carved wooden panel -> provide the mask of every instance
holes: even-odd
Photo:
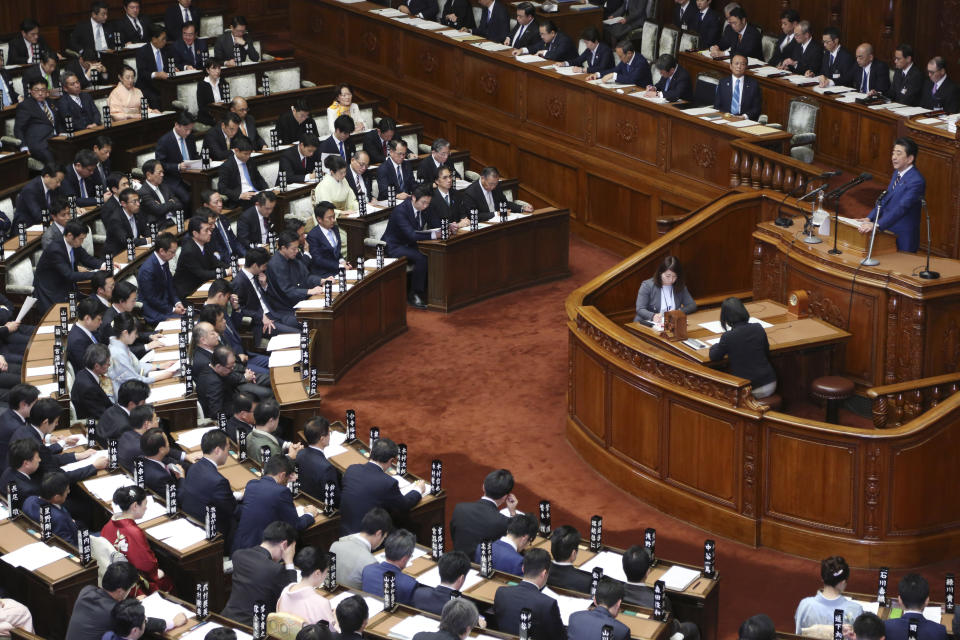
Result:
[[[425,112],[416,106],[407,104],[398,104],[397,113],[398,121],[403,122],[414,122],[423,125],[425,133],[432,138],[437,137],[444,137],[448,139],[452,137],[453,131],[447,131],[452,124],[436,113]],[[450,140],[453,148],[460,149],[455,140]]]
[[[934,136],[921,131],[909,130],[909,135],[921,146],[916,165],[922,172],[926,182],[926,196],[929,208],[933,252],[940,255],[955,255],[960,247],[960,217],[957,213],[960,209],[960,163],[955,142]],[[925,220],[921,220],[921,247],[926,248]],[[949,194],[949,198],[938,198],[937,194]]]
[[[536,124],[581,141],[586,140],[586,129],[585,88],[578,88],[567,83],[558,82],[552,78],[540,77],[534,74],[528,74],[526,89],[526,117],[529,123]]]
[[[484,58],[465,54],[462,72],[462,97],[469,101],[475,102],[484,108],[490,108],[512,116],[517,110],[517,82],[518,72],[505,65],[494,63]]]
[[[631,156],[631,160],[637,160],[653,165],[657,165],[657,128],[662,119],[654,113],[626,104],[621,100],[615,100],[599,97],[596,102],[597,107],[596,145],[608,149]]]
[[[516,176],[516,166],[510,142],[505,139],[500,139],[455,123],[454,139],[458,148],[470,149],[471,161],[489,165],[495,164],[503,176]]]
[[[405,78],[430,84],[439,89],[450,91],[454,91],[454,79],[457,72],[457,57],[450,55],[450,51],[430,39],[404,33],[401,60],[399,68]]]
[[[888,123],[878,118],[860,116],[859,121],[858,141],[859,147],[858,155],[861,167],[870,172],[879,179],[888,179],[892,175],[891,152],[895,138],[894,130]]]
[[[347,53],[350,58],[357,58],[375,64],[385,64],[392,54],[388,47],[388,32],[383,26],[372,20],[364,21],[350,20],[347,36]]]
[[[668,119],[669,136],[666,131],[661,132],[661,140],[665,143],[668,138],[670,142],[665,152],[666,167],[669,172],[714,184],[722,184],[728,181],[730,149],[726,138],[720,134],[705,135],[703,128],[696,124],[677,119]]]
[[[586,210],[586,224],[627,240],[645,244],[656,238],[656,228],[651,209],[651,197],[621,184],[596,175],[587,174]]]
[[[648,388],[636,384],[619,376],[613,375],[611,379],[611,389],[609,447],[635,462],[651,474],[658,475],[660,470],[660,453],[661,434],[660,403],[663,395],[654,387]]]
[[[573,390],[573,397],[574,415],[578,421],[596,437],[605,441],[605,383],[606,373],[603,363],[581,347],[577,347],[574,357],[573,370],[574,383]]]
[[[855,447],[815,440],[808,436],[797,437],[792,434],[769,430],[767,438],[764,465],[767,491],[764,507],[764,515],[779,518],[813,528],[848,534],[854,533],[857,527],[859,507],[856,497],[859,470]]]
[[[736,425],[723,417],[709,415],[704,407],[692,407],[672,400],[668,407],[668,445],[666,476],[668,482],[681,485],[711,500],[733,508],[737,507],[737,493],[740,464],[740,449]]]
[[[937,433],[914,444],[904,446],[892,452],[891,472],[888,476],[888,483],[884,490],[889,491],[891,504],[888,513],[892,514],[885,528],[887,535],[908,535],[955,525],[960,521],[960,515],[956,508],[956,492],[950,489],[950,479],[956,475],[956,460],[954,456],[944,456],[939,452],[960,450],[960,430],[945,428]]]

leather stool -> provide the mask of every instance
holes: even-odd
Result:
[[[769,410],[779,411],[782,406],[782,398],[779,394],[775,394],[762,398],[755,399],[758,403],[766,406],[768,411]]]
[[[838,376],[823,376],[812,381],[811,388],[811,394],[816,398],[827,402],[826,422],[837,425],[839,406],[843,401],[852,396],[854,389],[854,383],[848,379]]]

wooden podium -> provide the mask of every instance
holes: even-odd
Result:
[[[837,242],[841,249],[850,251],[865,257],[869,253],[871,233],[860,233],[857,222],[853,219],[840,216],[837,220]],[[877,230],[873,250],[873,256],[885,254],[897,252],[896,241],[896,235],[888,231],[881,231]],[[834,216],[829,217],[832,225],[835,221]],[[832,242],[832,233],[828,241],[824,236],[825,242]]]

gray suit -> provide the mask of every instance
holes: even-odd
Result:
[[[283,453],[282,447],[279,440],[275,435],[272,437],[254,428],[247,436],[247,453],[248,457],[262,464],[261,455],[261,448],[265,445],[270,447],[271,457],[277,456]]]
[[[55,223],[51,223],[43,232],[41,240],[41,248],[46,249],[48,245],[54,242],[63,242],[63,235],[62,233]]]
[[[661,297],[661,288],[655,285],[654,279],[650,278],[642,283],[638,293],[636,304],[636,311],[634,322],[642,320],[650,322],[655,314],[660,313]],[[680,290],[674,290],[676,306],[687,315],[696,311],[697,306],[686,287]]]
[[[651,3],[647,0],[625,0],[627,1],[609,16],[612,18],[625,17],[625,23],[621,24],[604,25],[604,28],[609,30],[613,40],[614,44],[628,37],[633,30],[641,28],[645,20],[649,17],[648,14],[652,7]]]
[[[337,581],[345,586],[361,590],[363,568],[371,564],[375,564],[376,560],[363,539],[361,539],[360,534],[353,534],[342,537],[331,545],[330,552],[336,554],[336,569]]]

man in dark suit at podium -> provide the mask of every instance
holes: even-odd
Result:
[[[484,540],[498,539],[505,535],[509,521],[509,517],[500,513],[501,506],[506,505],[511,517],[516,514],[517,500],[513,494],[514,478],[508,469],[498,469],[488,473],[483,482],[483,495],[478,501],[460,503],[455,506],[450,523],[450,533],[455,550],[464,552],[472,558],[479,543]]]
[[[896,69],[887,97],[896,102],[910,106],[916,106],[920,103],[921,94],[925,80],[923,71],[913,60],[914,52],[912,46],[902,43],[894,52],[894,62]]]
[[[879,215],[879,231],[889,230],[897,235],[897,247],[898,251],[916,252],[919,246],[919,228],[922,202],[925,194],[925,180],[914,165],[918,150],[917,144],[909,137],[895,140],[891,157],[894,173],[884,195],[867,217],[859,220],[859,232],[870,234]]]

